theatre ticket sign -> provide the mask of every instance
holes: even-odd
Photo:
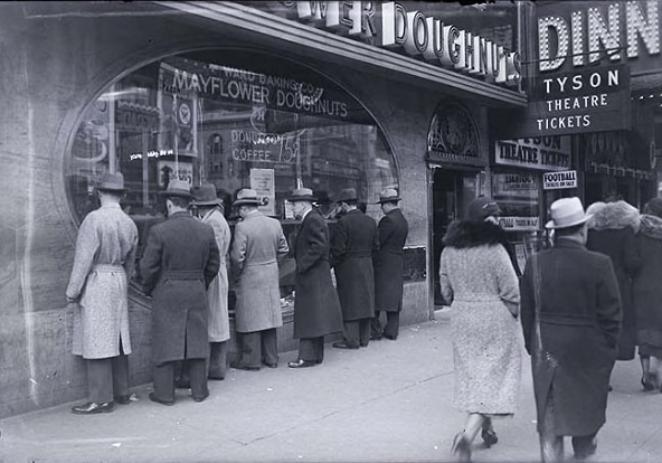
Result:
[[[534,77],[525,79],[529,102],[525,120],[518,121],[514,134],[521,136],[558,135],[629,129],[631,124],[630,109],[630,77],[657,72],[662,69],[660,54],[660,33],[662,17],[659,10],[662,3],[658,0],[551,2],[537,5],[537,55]]]

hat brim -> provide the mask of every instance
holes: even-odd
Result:
[[[259,206],[260,205],[260,201],[256,199],[240,199],[235,201],[231,204],[234,206],[249,205]]]
[[[203,201],[198,201],[194,199],[193,199],[191,203],[192,205],[197,206],[224,206],[224,202],[220,199]]]
[[[317,200],[318,199],[312,196],[291,196],[286,199],[291,202],[316,202]]]
[[[396,198],[391,198],[385,199],[387,198],[381,199],[380,199],[374,204],[379,204],[393,202],[398,202],[402,199],[399,197],[394,197]]]
[[[190,192],[180,191],[161,191],[157,194],[164,197],[179,197],[189,199],[193,198]]]
[[[122,188],[107,186],[109,187],[100,186],[95,187],[98,191],[102,191],[119,193],[123,193],[127,191],[127,188],[122,187]]]
[[[559,226],[554,224],[553,220],[548,221],[545,225],[545,228],[550,229],[564,229],[583,224],[590,220],[594,216],[591,214],[586,215],[581,219],[565,224]]]

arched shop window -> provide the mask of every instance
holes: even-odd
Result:
[[[321,212],[328,213],[341,188],[356,187],[361,201],[368,202],[368,213],[376,217],[379,190],[399,186],[393,156],[377,124],[359,102],[331,81],[301,65],[265,54],[234,50],[198,52],[164,58],[143,67],[115,81],[87,109],[76,131],[67,161],[66,180],[72,209],[79,220],[97,206],[93,191],[94,180],[107,170],[123,172],[127,189],[122,205],[139,227],[142,247],[150,226],[165,219],[159,194],[175,176],[194,185],[210,181],[227,197],[242,187],[254,187],[263,198],[262,212],[281,220],[290,239],[295,225],[290,208],[284,198],[297,186],[311,187],[319,197]],[[293,261],[281,265],[281,283],[285,289],[293,284]],[[232,226],[235,217],[228,206],[226,213]]]

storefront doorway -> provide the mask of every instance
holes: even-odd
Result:
[[[451,222],[456,219],[460,219],[464,216],[468,203],[478,196],[480,175],[477,170],[455,170],[443,168],[433,168],[432,173],[432,239],[434,279],[434,306],[440,306],[451,301],[444,301],[440,291],[439,270],[439,261],[443,246],[442,240]]]

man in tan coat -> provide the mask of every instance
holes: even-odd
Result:
[[[111,412],[114,407],[113,399],[122,404],[129,404],[128,363],[127,355],[131,353],[128,313],[128,282],[134,270],[138,236],[136,224],[120,209],[120,200],[125,190],[122,174],[106,173],[96,188],[101,204],[100,208],[89,213],[81,224],[76,243],[74,263],[66,293],[67,300],[74,305],[74,328],[73,355],[81,355],[86,361],[90,402],[72,408],[73,414],[93,414]]]
[[[220,256],[219,270],[217,276],[210,284],[207,292],[209,305],[208,320],[208,332],[210,347],[208,378],[215,380],[224,380],[227,368],[227,342],[230,338],[230,334],[228,310],[228,289],[227,256],[231,240],[231,232],[222,210],[223,205],[222,201],[218,199],[215,186],[209,182],[191,190],[194,197],[192,205],[196,206],[198,215],[204,223],[209,225],[213,228]]]
[[[279,273],[278,260],[290,251],[279,221],[265,216],[257,209],[259,202],[256,191],[251,189],[242,189],[237,194],[237,198],[233,205],[237,207],[242,220],[237,223],[231,253],[232,262],[238,274],[236,317],[236,332],[241,333],[240,354],[239,359],[230,366],[234,368],[248,370],[259,370],[262,364],[272,368],[276,368],[278,362],[276,328],[282,326],[282,317],[280,303]]]

